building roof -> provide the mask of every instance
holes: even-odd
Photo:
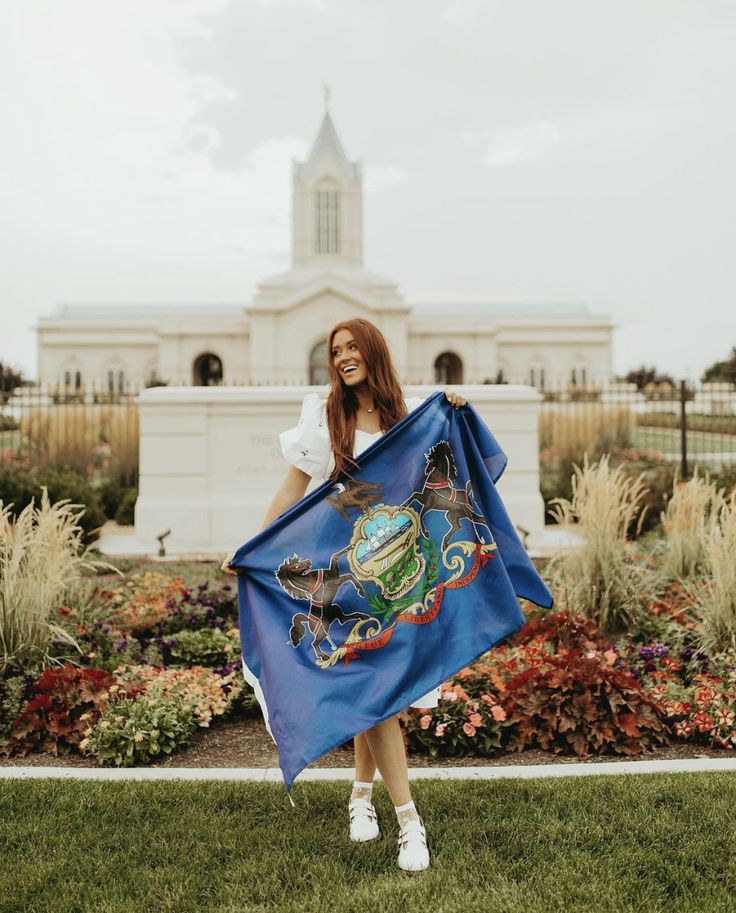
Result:
[[[444,314],[464,314],[476,316],[518,317],[542,318],[555,317],[591,317],[592,315],[587,305],[576,303],[530,303],[522,302],[470,303],[447,303],[412,304],[412,316],[428,316]]]
[[[213,316],[228,317],[243,316],[246,304],[179,304],[149,305],[116,303],[118,304],[59,304],[46,319],[84,320],[89,319],[108,319],[137,321],[167,317],[177,318]]]

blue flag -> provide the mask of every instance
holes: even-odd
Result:
[[[437,392],[358,456],[359,468],[336,482],[328,480],[293,506],[237,551],[231,565],[238,570],[239,619],[245,678],[254,688],[277,749],[287,791],[306,766],[361,732],[399,712],[524,625],[517,595],[548,608],[553,597],[531,563],[494,486],[506,466],[506,456],[471,405],[455,409]]]

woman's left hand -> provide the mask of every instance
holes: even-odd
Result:
[[[456,409],[467,404],[467,400],[456,392],[445,389],[444,391],[447,399]]]

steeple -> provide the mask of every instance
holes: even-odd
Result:
[[[293,242],[292,261],[294,267],[312,265],[362,267],[362,176],[360,163],[348,159],[328,109],[330,90],[325,87],[325,112],[318,132],[306,161],[293,163]]]

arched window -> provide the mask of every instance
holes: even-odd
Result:
[[[536,388],[541,391],[545,390],[545,367],[532,367],[529,372],[529,385]]]
[[[212,353],[203,353],[196,358],[193,365],[193,384],[197,386],[214,386],[222,383],[223,375],[223,367],[221,359],[216,355]]]
[[[125,393],[125,375],[123,369],[117,369],[119,370],[109,369],[107,376],[107,381],[108,393],[112,394],[117,392],[120,393]]]
[[[340,247],[340,206],[339,191],[331,189],[321,189],[315,191],[315,233],[316,253],[339,253]]]
[[[323,385],[328,383],[328,373],[326,344],[327,340],[323,339],[312,348],[309,359],[309,385]]]
[[[435,383],[442,384],[459,384],[463,382],[463,374],[462,361],[455,353],[449,352],[443,352],[436,359],[434,365]]]

